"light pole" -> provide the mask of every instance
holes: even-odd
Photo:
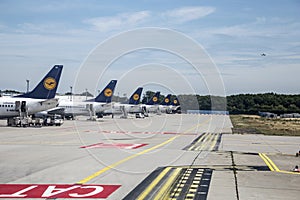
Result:
[[[27,80],[26,79],[27,85],[27,94],[29,91],[29,82],[31,81]]]
[[[72,86],[70,86],[70,101],[72,101]]]

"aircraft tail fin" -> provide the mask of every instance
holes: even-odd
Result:
[[[155,105],[159,103],[158,99],[159,101],[160,92],[156,92],[146,104],[149,105]]]
[[[179,101],[177,97],[174,97],[176,98],[172,101],[172,105],[175,106],[179,106],[180,105]]]
[[[141,96],[141,95],[143,88],[141,87],[139,87],[131,96],[129,100],[129,104],[131,104],[135,105],[139,104]]]
[[[111,80],[108,84],[101,92],[96,98],[88,100],[88,102],[92,102],[90,101],[96,102],[109,103],[111,102],[114,91],[117,81],[118,80]]]
[[[56,93],[59,82],[61,76],[62,68],[63,70],[63,65],[55,65],[48,73],[39,83],[33,90],[27,93],[21,95],[15,96],[17,97],[21,97],[39,99],[50,99],[54,98]]]
[[[168,94],[163,100],[161,103],[161,105],[163,105],[167,106],[171,104],[171,94]]]

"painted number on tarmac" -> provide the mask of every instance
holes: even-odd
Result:
[[[121,186],[119,185],[76,185],[58,184],[54,185],[40,184],[0,184],[0,198],[106,198],[116,190]]]
[[[107,144],[103,143],[96,143],[98,144],[94,144],[86,146],[82,146],[79,148],[115,148],[132,149],[136,149],[146,145],[148,144],[132,144],[116,143]]]

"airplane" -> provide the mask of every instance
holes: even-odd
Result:
[[[170,104],[171,106],[171,94],[168,94],[163,100],[159,106],[159,110],[162,112],[167,113],[171,113]]]
[[[146,113],[158,113],[158,114],[160,113],[159,108],[159,101],[160,93],[159,91],[155,93],[146,104],[141,104],[140,106],[144,112],[144,113],[148,114]]]
[[[175,97],[172,102],[170,106],[169,106],[171,113],[179,113],[180,115],[181,111],[181,107],[179,101],[177,97]]]
[[[128,114],[128,113],[133,114],[141,113],[143,112],[141,107],[138,105],[140,101],[141,95],[143,89],[144,88],[140,87],[136,89],[136,90],[131,96],[129,99],[128,103],[113,103],[111,109],[106,112],[107,113],[116,114],[121,113],[123,114],[122,118],[127,118]]]
[[[63,65],[55,65],[46,75],[33,90],[27,93],[11,97],[0,97],[0,118],[3,119],[17,117],[22,117],[24,118],[41,111],[53,108],[58,105],[58,99],[54,98],[56,93],[60,78],[63,67]]]
[[[74,117],[79,115],[83,115],[87,116],[88,115],[92,118],[97,115],[97,117],[103,117],[103,112],[111,107],[111,105],[110,105],[113,94],[117,81],[118,80],[111,80],[108,84],[101,92],[97,97],[92,99],[81,102],[76,102],[68,100],[61,100],[60,99],[59,104],[56,108],[52,109],[39,113],[39,115],[44,115],[44,116],[56,114],[59,114],[63,116],[67,119],[74,119]]]

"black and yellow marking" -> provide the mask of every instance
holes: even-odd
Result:
[[[57,84],[55,79],[51,77],[47,77],[44,81],[44,87],[48,90],[53,90],[55,88]]]
[[[212,173],[212,169],[191,168],[187,168],[176,185],[172,189],[169,198],[170,200],[187,199],[196,199],[203,200],[207,198],[208,190],[211,178]]]
[[[171,167],[167,167],[163,168],[160,168],[151,173],[146,179],[142,182],[132,191],[123,199],[166,199],[170,200],[185,199],[196,199],[205,200],[207,197],[210,182],[213,170],[206,168],[193,168]]]
[[[184,148],[184,150],[193,151],[217,151],[219,147],[220,141],[221,143],[222,134],[218,133],[203,133],[198,137],[189,145]]]

